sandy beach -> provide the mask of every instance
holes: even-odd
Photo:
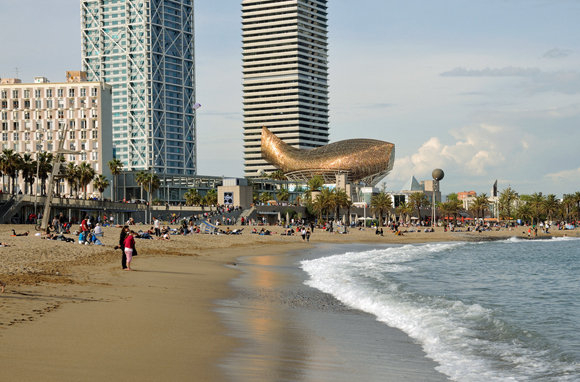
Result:
[[[138,256],[134,259],[134,272],[121,271],[120,252],[113,249],[118,240],[120,228],[105,228],[102,246],[88,246],[58,241],[44,240],[34,236],[33,226],[0,226],[0,241],[9,246],[0,248],[0,279],[7,284],[5,293],[0,295],[0,341],[3,350],[0,354],[0,379],[57,381],[100,380],[150,381],[161,380],[201,380],[214,381],[229,380],[219,364],[226,356],[242,346],[239,339],[229,335],[228,328],[216,312],[216,301],[233,297],[235,291],[230,284],[240,273],[236,268],[237,259],[246,256],[274,255],[311,248],[316,243],[411,243],[435,241],[480,240],[525,236],[524,229],[483,232],[443,232],[441,228],[432,233],[417,232],[396,236],[386,230],[383,237],[375,235],[374,229],[352,230],[346,235],[315,231],[309,244],[297,236],[262,236],[250,234],[247,226],[242,236],[215,235],[172,236],[170,241],[152,240],[137,240]],[[554,231],[551,235],[579,236],[577,231]],[[29,236],[10,236],[13,228],[19,233],[32,229]],[[269,227],[274,232],[281,233],[281,227]]]

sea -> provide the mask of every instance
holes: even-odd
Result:
[[[509,239],[500,241],[432,243],[405,245],[334,247],[326,255],[299,260],[299,266],[306,274],[302,283],[337,299],[348,308],[367,313],[381,325],[399,329],[421,347],[426,357],[434,361],[435,369],[452,381],[580,381],[580,239],[563,237],[543,240]]]

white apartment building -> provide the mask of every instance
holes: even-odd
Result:
[[[73,162],[78,165],[83,162],[89,163],[97,174],[103,174],[111,181],[110,171],[107,164],[112,158],[111,86],[104,83],[86,81],[86,72],[68,71],[66,83],[51,83],[44,77],[35,77],[34,83],[23,83],[18,79],[0,79],[0,143],[2,151],[8,148],[21,155],[28,153],[35,159],[38,152],[56,152],[59,147],[59,142],[64,133],[64,149],[78,152],[74,154],[68,153],[64,155],[65,162]],[[61,182],[59,191],[63,195],[72,194],[67,183]],[[92,184],[86,190],[89,195],[94,192]],[[24,190],[23,182],[20,178],[19,187]],[[7,192],[7,182],[2,191]]]
[[[297,148],[305,149],[328,145],[329,137],[328,106],[327,0],[292,0],[282,1],[260,0],[242,0],[243,63],[244,144],[245,177],[253,177],[276,170],[261,157],[260,143],[262,126],[266,127],[285,142]]]

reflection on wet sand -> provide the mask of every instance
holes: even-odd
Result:
[[[418,346],[412,343],[403,333],[377,322],[371,316],[347,309],[331,297],[304,286],[301,279],[301,273],[288,256],[263,256],[244,259],[240,265],[245,274],[234,282],[238,295],[235,299],[221,302],[219,311],[231,334],[242,339],[243,346],[228,357],[221,365],[232,381],[351,381],[355,380],[408,381],[446,381],[445,377],[434,370],[435,364],[426,358]]]

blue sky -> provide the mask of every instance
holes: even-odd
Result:
[[[444,193],[472,190],[486,193],[497,178],[500,191],[509,185],[521,193],[539,192],[560,194],[580,191],[580,19],[580,1],[553,0],[421,1],[358,0],[330,0],[329,6],[330,141],[362,137],[390,141],[396,144],[395,169],[385,180],[389,190],[399,190],[412,174],[419,179],[428,179],[433,168],[440,167],[447,173],[441,185]],[[196,0],[196,55],[197,99],[203,106],[198,112],[198,165],[200,174],[242,176],[242,143],[241,2],[230,0]],[[79,0],[0,0],[0,32],[3,53],[0,57],[0,77],[13,77],[17,66],[20,79],[30,82],[35,75],[45,75],[54,82],[63,80],[65,71],[80,68]]]

